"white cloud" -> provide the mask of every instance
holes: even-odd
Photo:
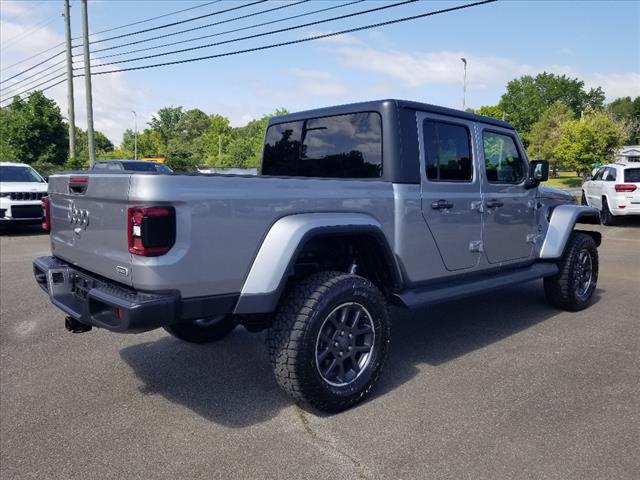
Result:
[[[0,3],[0,18],[11,17],[24,17],[29,15],[32,11],[25,2],[20,2],[9,0],[2,0]]]
[[[115,144],[119,144],[125,129],[134,127],[132,109],[137,111],[139,131],[143,129],[151,117],[144,106],[149,99],[148,93],[141,89],[133,88],[127,80],[126,73],[115,73],[107,75],[97,75],[92,77],[93,108],[94,114],[94,128],[101,131]],[[63,41],[63,37],[49,28],[42,28],[32,34],[26,36],[14,45],[10,44],[2,53],[1,64],[3,68],[46,49]],[[2,97],[20,92],[24,87],[29,89],[41,82],[30,83],[39,76],[20,82],[24,78],[65,59],[63,54],[39,67],[3,84]],[[79,77],[74,80],[75,108],[75,122],[81,128],[86,129],[86,102],[84,77]],[[65,82],[46,91],[45,95],[55,100],[60,107],[63,116],[67,118],[67,87]],[[12,38],[32,28],[29,23],[15,23],[2,20],[0,28],[7,38]],[[56,53],[54,50],[34,59],[3,71],[2,77],[7,78]],[[24,4],[16,4],[13,13],[18,16]],[[65,73],[64,68],[58,73]],[[56,65],[53,70],[61,68]],[[16,86],[9,89],[10,84]],[[3,10],[5,2],[2,0]]]
[[[295,68],[288,72],[299,80],[295,82],[295,89],[298,94],[332,98],[345,96],[349,90],[343,84],[336,80],[333,75],[328,72],[315,70],[310,70]]]
[[[417,52],[408,52],[389,49],[377,49],[351,45],[336,49],[341,56],[341,63],[346,67],[375,73],[401,81],[407,86],[413,88],[429,85],[460,85],[462,81],[463,67],[460,57],[465,57],[468,62],[467,79],[469,91],[503,87],[509,80],[526,74],[534,75],[544,71],[583,79],[588,87],[601,85],[609,100],[621,96],[630,95],[634,96],[640,94],[640,73],[633,72],[592,73],[579,71],[569,65],[555,64],[523,64],[504,57],[476,55],[461,51]]]

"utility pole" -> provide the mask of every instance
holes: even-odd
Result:
[[[464,111],[466,107],[466,86],[467,66],[467,62],[466,58],[462,57],[461,60],[463,62],[464,66],[463,88],[462,109]]]
[[[73,74],[71,40],[70,11],[69,0],[64,0],[65,34],[66,32],[66,52],[67,74],[67,93],[68,111],[69,133],[69,157],[75,157],[76,155],[75,117],[74,108],[74,97]]]
[[[82,0],[83,28],[84,72],[85,78],[86,100],[87,122],[88,145],[90,165],[92,168],[95,163],[95,144],[93,124],[92,94],[91,85],[91,76],[90,61],[89,44],[87,0]]]
[[[135,110],[130,110],[133,114],[134,118],[134,160],[137,160],[137,114]]]

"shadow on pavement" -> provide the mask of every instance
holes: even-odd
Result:
[[[291,400],[279,390],[271,372],[263,334],[253,335],[239,328],[228,337],[217,343],[203,346],[184,343],[170,337],[121,349],[121,356],[144,384],[143,392],[162,395],[173,402],[181,404],[214,422],[233,427],[242,427],[262,422],[277,415],[279,410],[291,404]],[[437,366],[521,332],[560,313],[546,304],[541,281],[523,284],[460,301],[437,305],[415,312],[395,310],[390,357],[385,371],[371,398],[381,396],[399,387],[419,373],[415,365],[426,364]],[[601,290],[594,295],[594,303],[600,299]]]
[[[27,236],[42,235],[46,235],[49,233],[42,229],[39,222],[36,224],[28,224],[6,225],[0,225],[0,236],[16,237]]]

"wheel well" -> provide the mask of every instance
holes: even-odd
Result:
[[[293,265],[292,276],[299,278],[323,270],[333,270],[351,272],[353,268],[357,274],[371,281],[386,295],[399,288],[399,275],[396,269],[392,254],[383,239],[371,232],[361,232],[357,233],[320,234],[308,239],[300,249]]]

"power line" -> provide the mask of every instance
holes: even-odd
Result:
[[[355,0],[346,3],[286,17],[280,18],[270,21],[225,31],[184,40],[162,44],[155,46],[142,48],[114,54],[106,55],[93,58],[96,60],[145,51],[192,42],[200,40],[251,29],[257,28],[298,18],[349,6],[363,2],[366,0]],[[128,45],[140,43],[165,37],[174,34],[169,34],[135,42],[93,51],[96,52],[118,48]],[[226,22],[218,22],[210,25],[214,25]],[[271,10],[267,10],[259,13],[265,13]],[[195,29],[203,28],[209,25],[199,27]],[[303,2],[298,2],[292,5],[292,6]],[[247,16],[256,15],[255,13]],[[190,28],[188,31],[195,30]],[[245,17],[236,17],[239,19]],[[285,7],[277,7],[278,9]]]
[[[196,21],[201,19],[249,7],[258,4],[266,2],[268,0],[258,0],[251,3],[244,4],[223,10],[218,11],[199,16],[154,27],[129,33],[106,38],[89,42],[91,44],[100,43],[108,41],[140,34],[181,24]]]
[[[140,24],[177,14],[203,7],[220,2],[222,0],[215,0],[208,2],[191,7],[171,12],[165,14],[119,26],[96,32],[91,33],[90,36],[94,36],[99,34],[117,30],[131,26]],[[4,71],[26,62],[65,44],[65,42],[60,42],[60,43],[41,51],[15,63],[0,69],[0,71]],[[81,39],[83,37],[74,37],[73,40]],[[76,45],[74,48],[80,47],[82,45]]]
[[[98,67],[108,65],[126,63],[180,53],[231,43],[286,32],[339,20],[350,18],[374,12],[380,11],[405,5],[410,3],[414,3],[419,0],[404,0],[395,3],[351,13],[326,19],[314,21],[304,24],[284,28],[277,30],[250,35],[213,43],[166,52],[129,59],[106,62],[95,66]]]
[[[58,14],[54,14],[54,15],[35,25],[12,38],[12,39],[5,41],[0,50],[4,50],[9,47],[18,42],[27,36],[35,33],[50,24],[58,18]]]
[[[0,84],[17,77],[22,75],[27,72],[32,70],[37,67],[46,63],[60,55],[65,53],[65,49],[57,53],[38,63],[12,76],[1,81],[0,80]]]
[[[294,3],[289,3],[284,5],[269,9],[217,22],[207,24],[183,30],[136,41],[100,49],[93,50],[94,53],[110,50],[147,42],[181,34],[239,20],[268,13],[278,10],[292,7],[300,4],[309,2],[311,0],[302,0]],[[192,41],[210,37],[212,35],[207,35],[184,41],[166,44],[154,47],[148,47],[148,49],[160,48],[160,47]],[[310,12],[299,16],[307,15],[315,12]],[[140,49],[132,51],[142,51],[146,49]],[[102,58],[106,58],[106,56],[95,58],[97,59]],[[338,8],[339,7],[329,7],[329,9]],[[282,21],[285,19],[280,19],[277,21]],[[365,0],[356,0],[359,2]],[[268,22],[263,25],[265,25],[272,22]],[[295,17],[287,17],[290,18],[297,18]],[[247,28],[254,28],[252,27],[244,27]]]
[[[93,72],[92,75],[98,75],[145,69],[193,62],[242,54],[302,43],[366,30],[400,23],[468,8],[495,2],[496,0],[484,0],[473,3],[452,7],[387,21],[343,30],[334,32],[307,37],[300,39],[245,49],[206,56],[147,65],[124,68],[98,72]]]
[[[30,85],[56,73],[66,68],[66,65],[62,65],[56,69],[36,78],[25,84],[23,84],[24,80],[15,83],[1,89],[0,89],[5,96],[8,90],[14,90],[21,89],[25,88]]]
[[[169,16],[200,8],[217,3],[223,0],[214,0],[191,7],[171,12],[165,14],[150,18],[115,27],[114,27],[96,32],[90,33],[89,36],[94,36],[99,34],[106,33],[124,28],[131,26],[137,25],[159,19]],[[83,38],[80,36],[72,38],[72,40],[77,40]]]
[[[25,93],[31,92],[35,93],[39,87],[49,82],[57,79],[61,77],[66,76],[66,72],[61,74],[31,88],[22,91],[0,100],[0,104],[16,96],[19,96]],[[48,86],[39,90],[40,91],[45,91],[67,81],[66,79],[62,79],[56,83]]]
[[[57,48],[64,45],[65,41],[55,45],[24,59],[20,61],[0,69],[0,71],[4,71],[9,69],[41,55]]]
[[[65,61],[64,59],[51,65],[49,65],[42,69],[28,76],[16,81],[15,82],[10,85],[14,86],[22,83],[32,78],[45,72],[46,72],[52,68],[60,65],[66,62]],[[10,87],[6,87],[4,88],[8,88]],[[1,82],[2,83],[5,81]]]

